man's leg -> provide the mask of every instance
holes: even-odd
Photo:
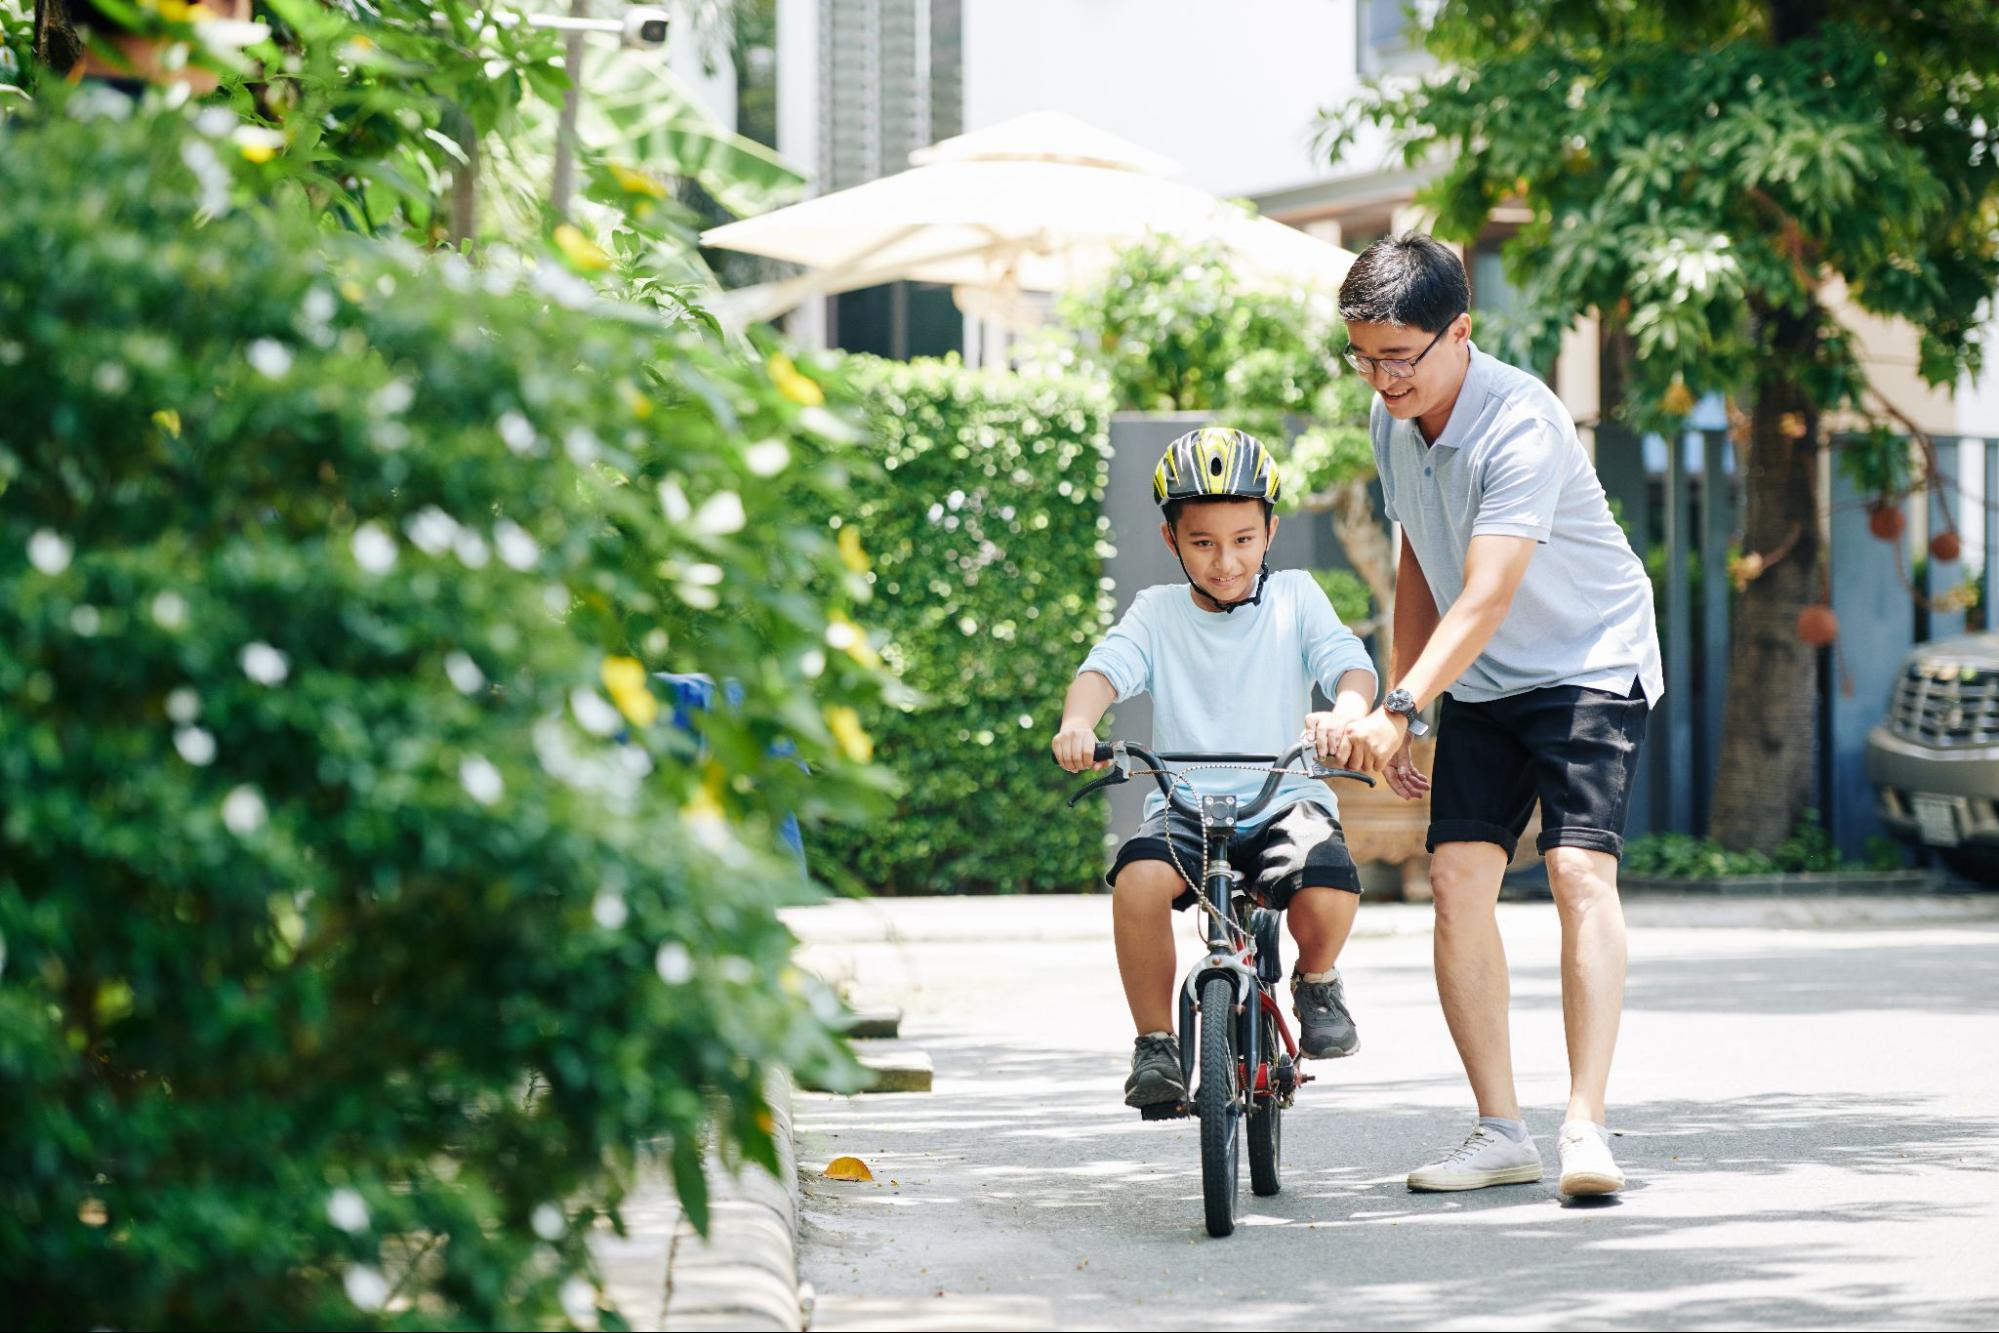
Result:
[[[1604,852],[1560,845],[1546,851],[1546,866],[1562,927],[1561,973],[1564,1021],[1571,1075],[1571,1091],[1565,1120],[1604,1125],[1606,1088],[1620,1021],[1626,973],[1627,950],[1625,926],[1617,886],[1618,858]]]
[[[1435,893],[1434,959],[1439,998],[1478,1106],[1480,1122],[1459,1148],[1411,1172],[1407,1182],[1412,1191],[1463,1190],[1537,1181],[1543,1172],[1539,1155],[1521,1119],[1513,1082],[1510,1051],[1508,975],[1503,943],[1497,927],[1495,905],[1509,855],[1506,847],[1487,841],[1437,841],[1430,873]]]
[[[1510,1057],[1509,1003],[1510,990],[1503,942],[1496,923],[1496,904],[1508,858],[1505,849],[1491,842],[1443,842],[1436,846],[1431,868],[1435,912],[1434,963],[1440,1001],[1482,1117],[1520,1120]]]
[[[1540,843],[1562,926],[1562,1000],[1571,1075],[1570,1099],[1558,1140],[1561,1192],[1567,1195],[1601,1195],[1618,1192],[1626,1181],[1612,1154],[1605,1122],[1605,1093],[1620,1020],[1626,969],[1626,935],[1617,889],[1617,857],[1650,705],[1635,684],[1623,698],[1606,691],[1570,687],[1537,691],[1521,704],[1523,726],[1535,754],[1544,820]]]
[[[1128,862],[1117,874],[1112,897],[1116,959],[1138,1034],[1173,1031],[1176,950],[1172,934],[1173,902],[1187,887],[1173,866],[1163,861],[1143,860]]]

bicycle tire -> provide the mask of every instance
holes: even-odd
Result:
[[[1200,1120],[1204,1209],[1208,1234],[1218,1238],[1233,1234],[1238,1202],[1240,1125],[1234,984],[1228,977],[1215,977],[1203,983],[1200,992],[1200,1079],[1196,1092],[1196,1112]]]
[[[1281,1189],[1282,1112],[1277,1077],[1281,1048],[1275,1023],[1266,1013],[1258,1016],[1261,1024],[1260,1043],[1269,1072],[1269,1080],[1265,1097],[1253,1102],[1249,1113],[1246,1133],[1252,1192],[1259,1197],[1275,1196]]]

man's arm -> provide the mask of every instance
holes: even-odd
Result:
[[[1394,595],[1394,607],[1389,668],[1391,687],[1420,656],[1438,625],[1439,617],[1434,597],[1411,544],[1405,534],[1401,541]]]
[[[1510,610],[1512,599],[1539,543],[1535,538],[1489,534],[1472,537],[1466,559],[1464,592],[1440,619],[1425,582],[1417,606],[1408,613],[1408,636],[1405,642],[1404,599],[1415,588],[1398,584],[1395,645],[1398,673],[1391,677],[1392,686],[1409,690],[1421,708],[1451,684],[1476,660]],[[1349,763],[1371,772],[1386,772],[1397,793],[1412,798],[1428,785],[1409,781],[1413,767],[1395,760],[1406,753],[1408,718],[1378,708],[1352,727]],[[1405,651],[1420,640],[1420,649],[1406,671],[1399,668]],[[1434,627],[1424,632],[1423,604]],[[1405,556],[1404,570],[1414,563]]]
[[[1094,670],[1084,670],[1077,675],[1066,693],[1059,728],[1050,746],[1056,760],[1065,770],[1074,773],[1090,768],[1099,769],[1109,767],[1107,762],[1096,762],[1093,757],[1097,741],[1095,727],[1115,700],[1118,692],[1106,676]]]
[[[1496,535],[1473,536],[1467,552],[1463,593],[1439,620],[1433,600],[1425,596],[1433,629],[1424,634],[1412,665],[1402,669],[1403,595],[1398,584],[1396,627],[1397,666],[1392,669],[1393,687],[1407,688],[1421,708],[1456,681],[1480,655],[1509,612],[1513,598],[1539,544],[1534,538]]]

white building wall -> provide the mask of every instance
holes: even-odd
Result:
[[[1062,110],[1175,160],[1184,168],[1182,180],[1233,197],[1294,185],[1331,173],[1310,145],[1317,113],[1355,88],[1355,0],[964,0],[964,68],[966,129],[978,129],[1035,110]]]
[[[666,0],[661,6],[672,16],[665,56],[670,71],[713,118],[733,131],[737,123],[736,82],[726,24],[716,24],[707,33],[697,31],[696,14],[698,0]],[[620,7],[599,6],[598,13],[616,13]]]
[[[776,55],[777,83],[777,151],[815,183],[819,175],[820,123],[822,112],[819,87],[820,65],[819,0],[777,0]]]
[[[1980,336],[1985,350],[1985,365],[1982,375],[1975,378],[1967,375],[1961,379],[1956,395],[1957,433],[1999,441],[1999,313],[1985,324]]]

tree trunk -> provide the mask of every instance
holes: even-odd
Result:
[[[1765,315],[1759,320],[1771,354],[1755,388],[1745,472],[1744,552],[1763,555],[1767,567],[1736,595],[1732,620],[1729,679],[1717,776],[1711,803],[1710,835],[1730,850],[1771,850],[1788,835],[1812,797],[1815,773],[1818,697],[1818,651],[1798,638],[1797,620],[1804,607],[1821,600],[1818,414],[1791,370],[1809,361],[1815,334],[1810,318]]]
[[[1332,492],[1331,519],[1335,535],[1350,563],[1369,588],[1375,607],[1374,624],[1385,629],[1393,624],[1395,562],[1388,532],[1373,507],[1367,479],[1363,478],[1340,485]]]
[[[65,74],[82,58],[83,49],[72,22],[65,0],[36,0],[33,13],[34,52],[45,66],[60,75]]]

